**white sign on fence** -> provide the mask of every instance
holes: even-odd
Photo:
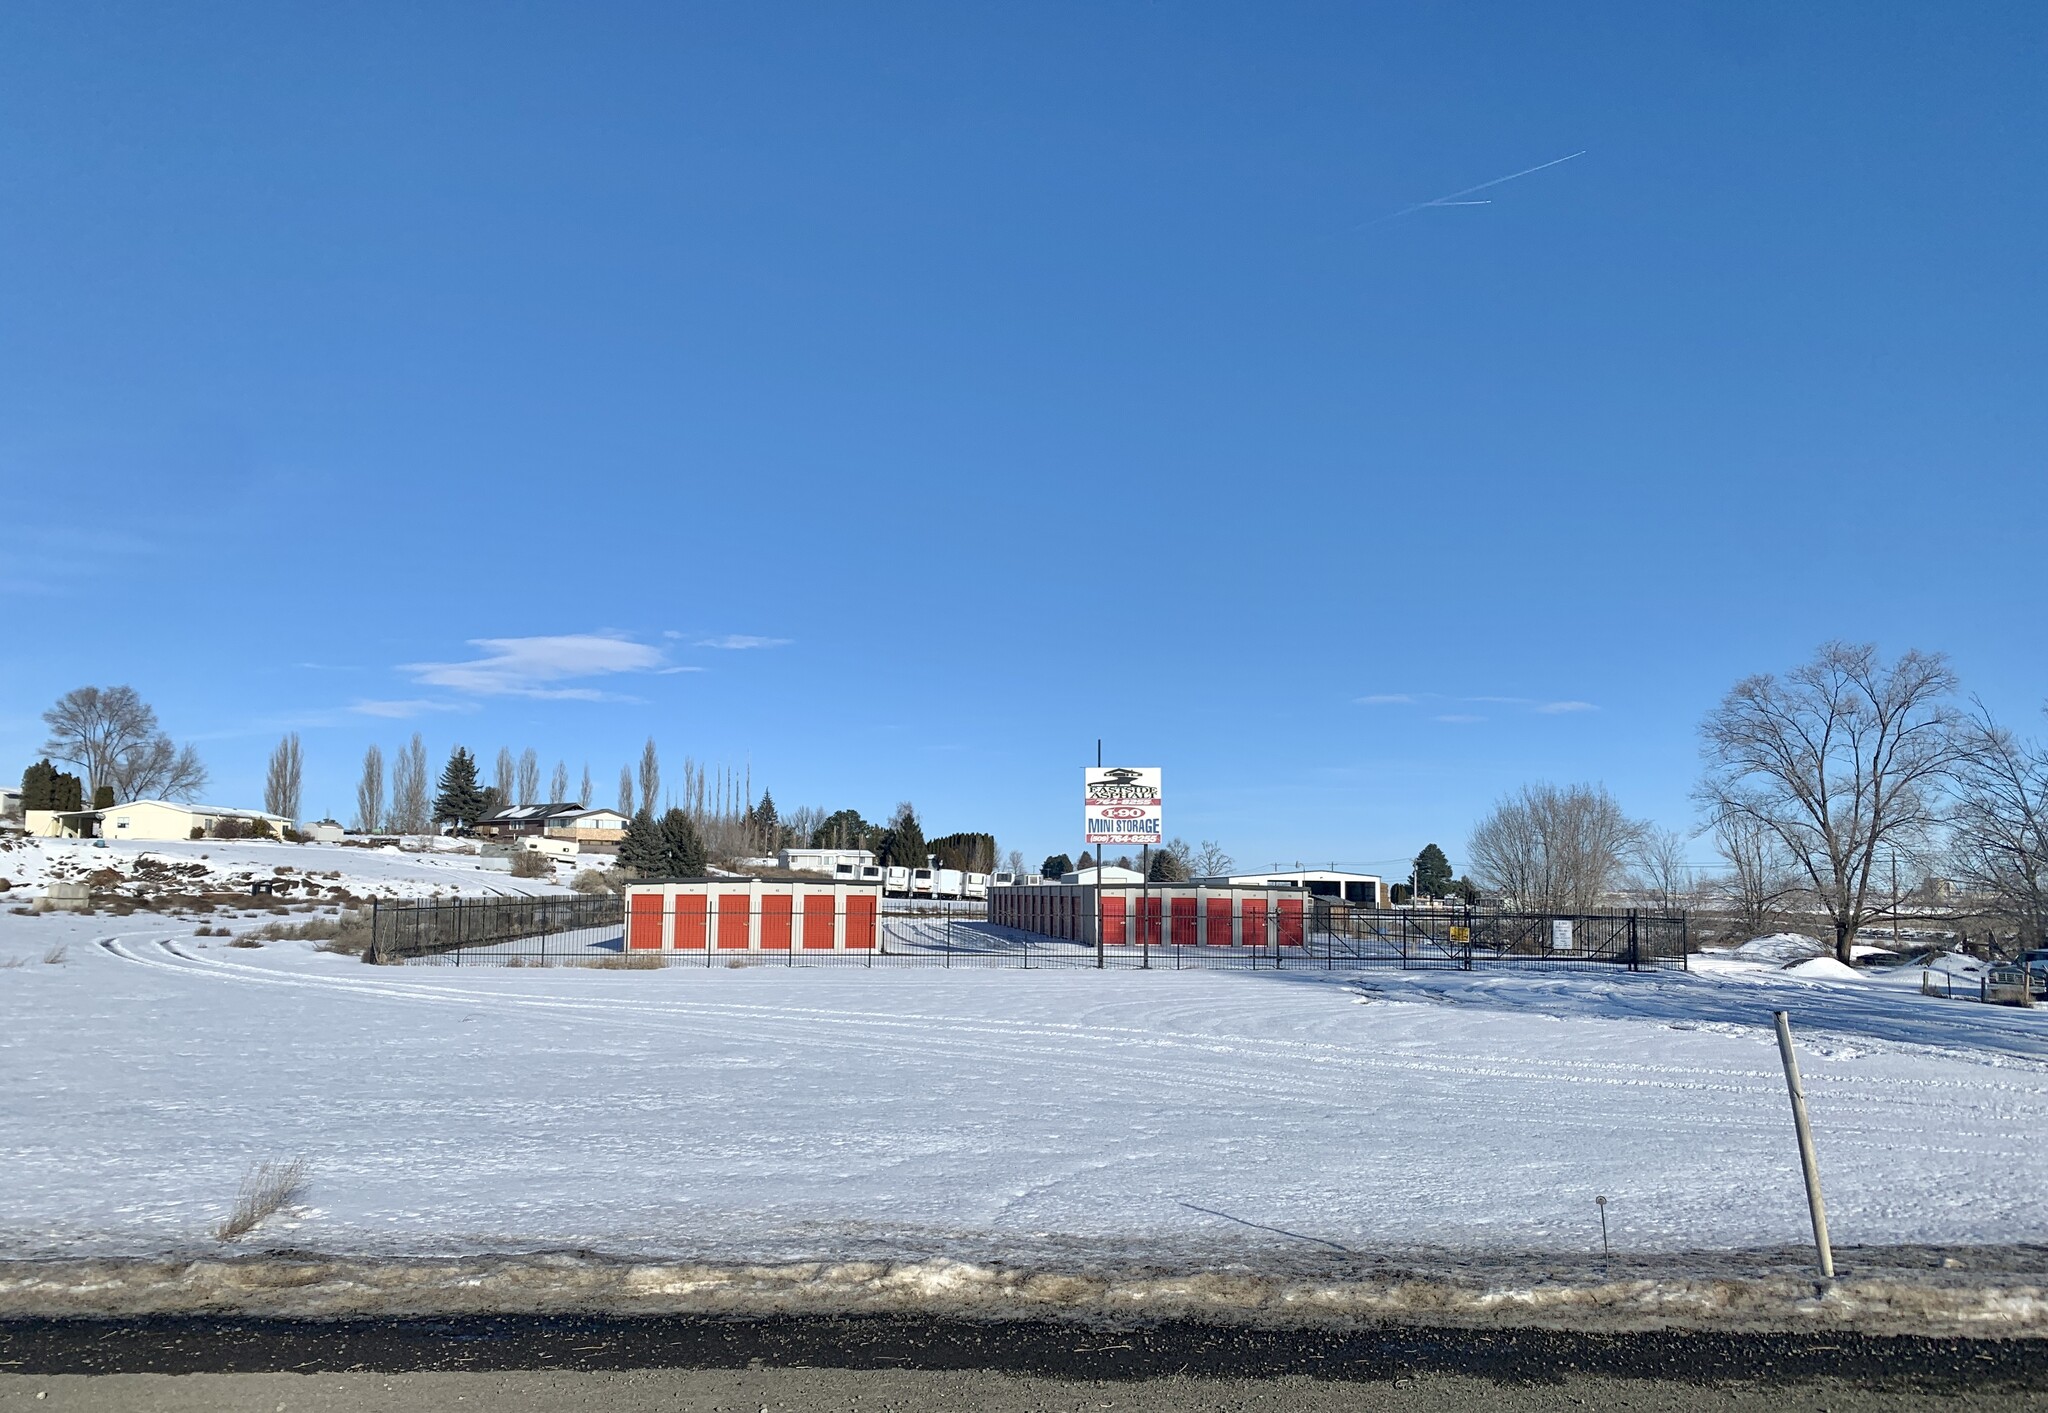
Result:
[[[1553,919],[1551,927],[1551,944],[1554,951],[1573,951],[1573,921],[1566,919]]]
[[[1086,843],[1109,845],[1145,845],[1163,842],[1162,772],[1161,768],[1095,767],[1085,769],[1084,826]]]

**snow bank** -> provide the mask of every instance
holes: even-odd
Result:
[[[1785,968],[1792,975],[1811,980],[1863,982],[1867,979],[1866,975],[1841,962],[1833,956],[1820,956]]]
[[[1732,949],[1732,955],[1743,960],[1768,963],[1784,966],[1827,954],[1831,949],[1817,940],[1796,934],[1781,933],[1752,940]]]

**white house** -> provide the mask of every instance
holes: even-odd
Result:
[[[776,861],[782,869],[858,878],[869,877],[861,871],[876,864],[873,852],[865,849],[799,848],[787,848],[780,850]]]
[[[111,840],[129,839],[153,841],[169,841],[193,838],[196,829],[202,837],[215,836],[229,820],[245,832],[258,821],[266,823],[271,834],[281,837],[283,831],[294,826],[291,819],[262,811],[182,803],[159,800],[135,801],[97,811],[100,836]]]
[[[631,821],[628,816],[615,809],[596,807],[565,815],[557,815],[547,820],[546,833],[551,837],[617,845]]]

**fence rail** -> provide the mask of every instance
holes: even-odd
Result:
[[[973,914],[903,903],[856,915],[777,906],[715,915],[635,912],[629,921],[626,900],[610,895],[381,904],[374,909],[369,961],[440,965],[554,965],[617,968],[859,965],[939,967],[1292,970],[1558,968],[1639,970],[1685,964],[1689,927],[1685,916],[1630,913],[1564,915],[1363,908],[1314,899],[1295,925],[1267,929],[1255,943],[1207,940],[1211,934],[1178,927],[1171,916],[1132,919],[1133,925],[1104,946],[996,924]]]

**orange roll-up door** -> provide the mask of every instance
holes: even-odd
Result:
[[[1210,946],[1232,946],[1233,905],[1229,897],[1215,898],[1207,899],[1207,917],[1206,940]]]
[[[802,945],[804,950],[829,950],[835,947],[834,937],[836,913],[835,899],[830,893],[813,893],[805,896]]]
[[[674,944],[678,949],[701,950],[706,948],[709,901],[707,894],[693,892],[678,894],[674,899]]]
[[[1197,900],[1191,897],[1176,897],[1171,900],[1171,941],[1175,946],[1195,945],[1198,939],[1197,910]]]
[[[747,949],[749,945],[751,898],[750,893],[726,893],[719,896],[719,913],[717,935],[718,949]]]
[[[1241,900],[1241,931],[1244,945],[1264,947],[1267,942],[1267,910],[1265,898],[1247,897]]]
[[[1304,941],[1304,909],[1302,901],[1295,899],[1282,899],[1277,901],[1279,941],[1280,946],[1302,946]]]
[[[845,933],[845,947],[849,949],[873,949],[876,944],[876,899],[872,894],[848,895],[846,902]]]
[[[640,892],[632,895],[626,946],[633,950],[661,949],[663,943],[663,923],[664,895],[658,892]]]
[[[791,949],[794,898],[786,894],[768,894],[761,898],[762,911],[761,946],[764,950],[778,950],[787,951]]]

